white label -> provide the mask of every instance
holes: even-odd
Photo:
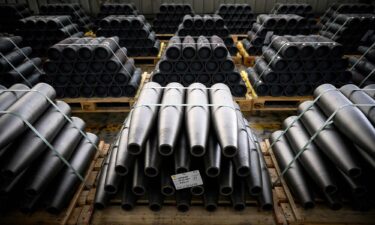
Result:
[[[203,185],[203,182],[198,169],[193,171],[189,171],[189,172],[172,175],[171,177],[177,191],[178,190],[188,188],[196,186]]]

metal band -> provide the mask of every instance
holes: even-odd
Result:
[[[26,82],[29,87],[33,86],[31,84],[27,79],[14,65],[0,52],[0,54],[5,60],[13,69],[14,70],[20,75],[22,79]]]
[[[366,79],[363,79],[359,85],[359,87],[363,87],[361,86],[374,74],[375,70],[374,68],[365,78]]]
[[[333,119],[338,112],[343,109],[349,106],[355,106],[359,107],[364,106],[375,106],[375,104],[348,104],[341,106],[334,111],[331,115],[325,122],[311,137],[305,145],[304,145],[290,162],[281,173],[273,184],[273,186],[277,185],[282,177],[284,176],[287,171],[291,168],[293,163],[301,156],[303,152],[307,150],[307,148],[312,142],[320,133],[322,131],[329,125],[333,123]]]
[[[16,49],[20,51],[23,56],[29,61],[31,61],[32,64],[37,71],[41,74],[43,74],[43,73],[31,60],[26,54],[25,55],[23,51],[21,51],[21,50],[15,42],[10,38],[9,37],[9,41],[13,44]]]
[[[324,44],[330,44],[332,45],[336,43],[337,42],[293,42],[289,41],[288,43],[284,43],[277,51],[275,55],[274,55],[270,61],[269,63],[268,61],[267,67],[270,68],[271,63],[277,58],[280,52],[283,48],[284,46],[288,46],[292,44],[290,43],[297,44],[311,44],[315,43]],[[259,81],[255,82],[255,84],[254,85],[261,81],[261,79],[263,75],[266,70],[263,70],[261,74],[259,76]],[[275,38],[268,46],[268,48],[271,48],[272,46],[271,47],[272,43],[278,38]],[[258,62],[254,64],[253,69],[258,63]],[[264,56],[264,52],[261,56],[263,57]],[[283,36],[278,36],[281,37]]]
[[[375,42],[369,47],[368,48],[363,55],[361,55],[358,59],[349,70],[352,71],[358,63],[360,61],[364,58],[367,53],[375,47]]]
[[[47,96],[43,93],[37,90],[29,89],[31,90],[0,90],[0,93],[5,92],[34,92],[39,94],[46,98],[46,99],[59,113],[63,115],[66,120],[75,128],[76,128],[87,141],[94,146],[97,151],[99,150],[95,143],[90,140],[84,131],[83,131],[77,127],[76,126],[71,119],[71,118],[61,111],[59,107]]]
[[[82,181],[87,188],[88,186],[85,181],[85,180],[81,174],[68,162],[68,160],[63,157],[54,147],[42,134],[41,135],[37,129],[28,121],[23,118],[20,114],[10,111],[0,111],[0,114],[9,114],[17,117],[21,119],[30,129],[32,131],[49,147],[49,149],[53,151],[55,155],[56,156],[67,166],[71,169],[78,178]]]

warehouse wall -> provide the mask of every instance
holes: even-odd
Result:
[[[145,14],[154,14],[158,12],[159,6],[162,3],[167,2],[186,3],[190,3],[193,7],[196,13],[214,13],[218,7],[222,3],[246,3],[250,5],[255,13],[262,13],[269,12],[273,7],[275,3],[307,3],[311,4],[316,12],[321,13],[325,11],[328,5],[337,1],[329,0],[136,0],[128,0],[126,1],[135,3],[138,9]],[[349,0],[345,1],[340,0],[340,2],[354,2]]]
[[[265,13],[270,12],[275,3],[306,3],[311,4],[313,8],[315,13],[323,13],[327,9],[330,4],[337,2],[343,3],[348,2],[357,2],[361,0],[113,0],[112,2],[134,3],[141,13],[146,15],[150,15],[155,14],[159,11],[159,7],[161,3],[190,3],[193,7],[196,13],[202,14],[203,13],[214,13],[215,11],[221,3],[246,3],[250,5],[255,13]],[[99,0],[73,0],[69,2],[80,2],[87,12],[96,13],[98,12],[100,3],[98,2],[104,2]],[[45,4],[47,0],[28,0],[29,3],[32,9],[36,11],[39,4]],[[47,2],[60,2],[62,1],[51,0]]]

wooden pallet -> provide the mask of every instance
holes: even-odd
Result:
[[[129,112],[135,101],[135,98],[131,97],[120,97],[118,98],[109,97],[105,98],[65,98],[61,100],[69,104],[71,108],[73,113],[91,113],[112,112]]]
[[[281,224],[286,225],[287,223],[285,216],[281,208],[280,209],[280,204],[283,203],[287,202],[287,199],[286,194],[283,189],[282,190],[281,184],[277,184],[277,185],[273,187],[274,205],[274,219],[276,224]],[[260,143],[262,152],[270,175],[271,181],[273,184],[277,179],[278,177],[276,168],[269,151],[266,142],[262,142]]]
[[[60,99],[69,104],[71,108],[73,113],[90,113],[113,112],[129,112],[131,108],[134,104],[139,94],[141,89],[146,81],[150,75],[145,72],[142,75],[142,80],[135,97],[116,97],[94,98],[66,98]]]
[[[252,103],[251,111],[255,112],[258,111],[296,111],[299,104],[305,101],[314,99],[313,98],[313,96],[281,96],[277,97],[271,96],[258,96],[256,93],[247,77],[247,73],[245,71],[241,71],[241,75],[244,80],[249,91],[250,98]]]
[[[136,65],[151,65],[155,66],[160,59],[166,47],[166,42],[161,41],[160,48],[158,55],[157,53],[157,56],[142,56],[130,57],[134,59]]]
[[[164,202],[162,210],[158,212],[149,211],[147,198],[138,200],[137,205],[132,211],[123,211],[120,206],[121,202],[120,198],[114,198],[104,210],[100,210],[88,211],[85,216],[91,225],[109,225],[132,224],[136,225],[153,224],[179,224],[187,222],[192,225],[209,224],[215,225],[238,224],[269,224],[276,225],[286,224],[284,216],[277,203],[273,211],[263,211],[259,210],[257,200],[250,198],[246,201],[247,206],[244,211],[238,212],[233,210],[229,199],[220,199],[218,209],[214,212],[207,212],[202,206],[202,202],[201,198],[193,198],[191,204],[192,206],[188,212],[180,212],[176,209],[174,199],[167,198]],[[276,172],[269,154],[263,148],[262,150],[265,155],[266,164],[269,168],[272,180],[276,180]],[[95,196],[95,192],[92,188],[84,197],[86,204],[93,205]],[[285,202],[286,196],[281,194],[276,188],[273,192],[275,203]],[[93,171],[99,171],[105,156],[98,158]]]
[[[252,107],[252,111],[296,111],[298,107],[299,104],[305,101],[314,99],[313,98],[313,96],[293,96],[289,97],[285,96],[276,97],[270,96],[256,96],[258,97],[253,97],[252,101],[253,105]]]
[[[299,225],[303,224],[316,225],[321,224],[330,225],[347,224],[345,225],[364,224],[371,225],[375,224],[375,210],[373,209],[367,212],[361,212],[352,210],[350,207],[346,206],[339,210],[335,211],[330,209],[323,202],[316,201],[316,205],[314,209],[305,210],[295,201],[291,192],[289,188],[282,178],[279,187],[279,191],[287,198],[279,202],[279,207],[281,211],[285,216],[287,223],[291,225]],[[278,176],[281,172],[275,157],[271,150],[269,152],[270,156],[273,163]],[[266,148],[269,148],[270,144],[268,139],[265,143]]]
[[[239,105],[242,112],[251,112],[252,108],[252,103],[251,94],[250,96],[248,92],[245,96],[246,97],[234,97],[234,99],[238,105]]]
[[[88,180],[87,182],[91,188],[83,190],[78,200],[75,208],[72,215],[68,220],[67,225],[89,225],[94,211],[93,203],[95,195],[96,188],[95,187],[97,178],[104,160],[104,158],[108,153],[110,146],[109,144],[105,144],[102,141],[102,147],[101,147],[93,164],[90,172],[88,175]]]
[[[110,206],[104,210],[97,212],[95,212],[91,222],[92,225],[116,225],[129,224],[136,225],[159,224],[180,224],[199,225],[203,224],[208,225],[248,224],[252,224],[271,225],[275,224],[271,213],[258,211],[257,207],[248,207],[244,210],[240,212],[235,212],[231,207],[220,207],[214,212],[208,212],[201,207],[191,207],[189,211],[185,212],[180,212],[176,210],[175,206],[163,206],[162,210],[158,212],[153,212],[149,210],[147,206],[142,206],[136,207],[133,211],[129,212],[123,211],[120,206]]]
[[[92,174],[97,163],[97,159],[108,150],[108,145],[107,147],[102,140],[99,144],[99,149],[90,165],[87,173],[84,179],[85,183],[80,184],[69,205],[64,211],[57,215],[51,214],[43,210],[39,210],[31,214],[24,214],[18,211],[2,214],[0,217],[0,224],[13,225],[40,225],[44,224],[49,225],[71,225],[82,224],[86,217],[83,217],[87,211],[92,211],[92,207],[89,205],[82,205],[81,202],[82,196],[84,196],[89,192],[91,187],[93,187],[94,182]]]
[[[160,40],[168,40],[176,34],[156,34],[156,37]]]

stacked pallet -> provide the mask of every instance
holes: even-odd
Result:
[[[119,48],[118,41],[118,37],[107,38],[101,37],[99,38],[68,38],[53,46],[48,51],[48,59],[44,64],[44,70],[46,74],[45,81],[55,87],[59,98],[67,97],[71,98],[84,97],[105,97],[110,96],[114,97],[127,96],[135,96],[141,81],[141,69],[135,67],[133,59],[127,57],[127,52],[126,48]]]
[[[353,82],[361,87],[366,85],[375,84],[375,44],[374,46],[375,40],[375,35],[373,34],[368,36],[361,46],[358,47],[358,51],[363,55],[359,57],[349,56],[349,65],[351,66],[351,70],[353,77]]]
[[[41,75],[42,77],[41,71],[39,68],[42,63],[40,58],[29,58],[32,52],[31,47],[21,47],[22,37],[18,36],[11,37],[0,37],[0,51],[1,55],[0,62],[0,84],[9,87],[16,83],[22,83],[27,85],[31,87],[40,81]]]
[[[272,35],[271,40],[272,44],[268,47],[263,47],[262,51],[264,58],[258,57],[256,59],[254,68],[247,68],[248,77],[252,85],[258,96],[293,96],[298,95],[303,96],[312,94],[313,89],[323,83],[331,83],[337,86],[341,86],[351,81],[352,77],[351,73],[346,70],[349,61],[343,57],[343,47],[339,44],[322,36],[316,35],[305,36],[301,35],[295,36],[282,36]]]
[[[323,24],[329,21],[332,21],[335,14],[370,14],[374,12],[374,6],[370,4],[352,3],[334,3],[329,7],[321,18],[321,23]]]
[[[294,197],[298,202],[301,212],[305,209],[313,208],[318,205],[318,198],[323,199],[325,204],[333,210],[339,210],[345,205],[351,205],[345,211],[357,210],[362,211],[358,218],[354,213],[348,217],[352,221],[362,217],[361,223],[368,223],[367,219],[374,219],[374,213],[367,215],[363,212],[373,208],[375,199],[373,192],[375,185],[372,175],[375,170],[375,153],[374,148],[375,142],[375,129],[373,125],[375,119],[371,111],[371,107],[361,105],[375,105],[373,85],[362,90],[355,85],[349,84],[337,89],[329,84],[323,84],[314,91],[315,100],[302,103],[298,109],[299,116],[291,116],[283,121],[283,131],[276,131],[271,136],[271,146],[281,173],[284,173],[282,181],[291,189]],[[313,210],[306,214],[306,220],[325,220],[322,218],[312,218]],[[347,218],[343,218],[346,220],[338,223],[348,223]],[[330,223],[335,220],[341,220],[335,217]],[[350,123],[354,119],[357,123]],[[290,204],[295,204],[292,199]]]
[[[133,16],[125,16],[111,15],[101,20],[99,24],[99,28],[97,32],[97,36],[102,36],[106,37],[117,36],[119,37],[119,42],[120,46],[127,48],[129,56],[157,56],[160,50],[160,41],[156,38],[156,34],[152,30],[150,24],[148,23],[143,15]]]
[[[245,34],[251,29],[252,25],[255,21],[254,14],[252,11],[251,6],[247,4],[220,4],[218,10],[214,13],[222,17],[228,29],[231,34]]]
[[[101,20],[111,15],[132,15],[136,16],[138,15],[138,11],[135,5],[134,4],[124,3],[104,3],[100,6],[100,10],[95,19],[95,30],[98,29]]]
[[[358,44],[362,38],[368,30],[373,30],[375,27],[375,15],[371,14],[336,14],[333,20],[325,23],[322,29],[319,33],[323,36],[327,37],[341,44],[345,47],[345,53],[357,53]]]
[[[257,55],[261,53],[263,46],[270,43],[269,39],[270,35],[284,35],[291,34],[289,35],[305,34],[309,34],[312,32],[310,28],[307,24],[307,20],[303,17],[297,15],[289,14],[284,15],[280,14],[262,14],[257,17],[257,22],[253,24],[252,29],[248,33],[247,39],[242,40],[243,47],[247,50],[248,54],[253,55]]]
[[[71,23],[76,23],[79,27],[85,31],[87,31],[91,29],[93,25],[90,19],[86,14],[82,7],[78,4],[72,3],[58,3],[54,4],[49,4],[41,5],[39,11],[40,11],[40,15],[67,15],[71,17]]]
[[[22,19],[26,17],[31,16],[32,13],[26,4],[22,4],[18,3],[18,4],[1,3],[0,6],[0,33],[6,32],[9,33],[14,33],[15,30],[18,24],[18,20]]]
[[[318,32],[321,26],[317,25],[317,21],[312,11],[313,9],[311,5],[309,4],[300,4],[294,3],[290,4],[278,3],[277,4],[276,3],[271,11],[271,13],[276,14],[293,14],[301,16],[305,18],[306,18],[307,22],[308,29],[310,29],[312,34],[314,34]]]
[[[191,205],[192,196],[203,196],[204,206],[209,211],[215,211],[218,206],[219,196],[230,199],[235,210],[245,210],[247,191],[253,197],[259,201],[259,205],[264,211],[273,209],[273,203],[270,179],[258,141],[248,125],[248,121],[244,118],[238,106],[234,103],[228,87],[223,84],[216,84],[208,91],[204,85],[197,83],[190,85],[188,90],[178,83],[171,83],[163,90],[157,83],[151,82],[145,85],[140,94],[136,105],[125,121],[124,125],[115,140],[108,157],[103,164],[100,177],[97,186],[95,205],[96,209],[104,209],[112,198],[116,198],[116,193],[122,194],[121,207],[125,210],[130,210],[136,207],[137,200],[147,196],[150,210],[159,211],[163,206],[164,199],[169,196],[177,198],[175,203],[179,211],[188,211]],[[209,104],[213,106],[212,110],[209,109]],[[159,110],[157,104],[162,104]],[[185,110],[184,104],[189,105]]]
[[[345,49],[345,53],[357,53],[358,44],[367,31],[375,29],[375,17],[373,13],[374,9],[374,5],[360,4],[335,4],[330,7],[322,18],[321,22],[323,26],[319,33],[321,35],[329,38],[343,45]]]
[[[233,96],[244,96],[247,92],[246,86],[241,78],[239,72],[235,69],[235,65],[222,39],[215,35],[208,39],[204,36],[200,36],[196,39],[190,36],[182,37],[175,36],[171,38],[165,52],[161,58],[152,74],[152,81],[156,82],[164,86],[172,82],[182,83],[184,86],[188,86],[196,81],[209,87],[216,83],[224,83],[230,86]]]
[[[289,4],[283,3],[276,3],[270,13],[275,14],[294,14],[299,15],[305,17],[310,17],[310,16],[312,12],[312,6],[309,4],[301,4],[293,3]]]
[[[1,162],[0,171],[1,175],[0,198],[0,208],[3,214],[2,218],[6,217],[7,212],[19,207],[23,213],[30,213],[44,206],[49,213],[58,214],[68,205],[86,173],[95,155],[99,139],[95,134],[85,132],[85,122],[77,117],[71,117],[70,107],[62,101],[55,101],[56,93],[52,87],[44,83],[39,83],[30,90],[26,85],[17,84],[8,89],[15,91],[1,93],[1,109],[11,112],[0,117],[0,158]],[[28,122],[29,123],[19,123],[19,117]]]
[[[138,11],[135,5],[130,3],[131,4],[119,3],[103,3],[100,7],[100,11],[98,15],[99,19],[100,17],[102,18],[106,17],[110,15],[137,15],[138,13]]]
[[[24,19],[19,20],[19,26],[16,32],[16,34],[23,37],[24,44],[33,48],[33,52],[37,55],[44,55],[49,47],[58,42],[68,37],[80,37],[84,35],[80,30],[78,25],[74,23],[72,25],[70,16],[32,16]]]
[[[156,33],[161,34],[172,34],[176,32],[180,23],[182,22],[184,16],[187,15],[194,15],[194,12],[190,4],[170,4],[164,3],[160,5],[160,7],[159,11],[156,15],[156,17],[153,23],[153,29],[154,27]]]
[[[185,15],[182,22],[178,27],[177,35],[183,37],[188,35],[192,36],[196,38],[201,35],[209,37],[216,35],[223,39],[225,44],[231,55],[237,55],[237,49],[227,27],[225,26],[224,21],[219,15],[212,15],[214,16],[206,15],[202,16],[198,15],[193,16],[189,15]]]

